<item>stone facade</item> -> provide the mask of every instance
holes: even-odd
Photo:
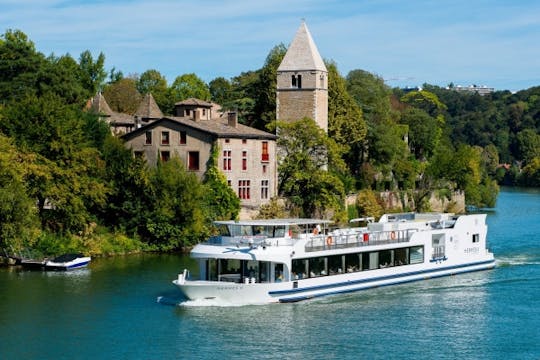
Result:
[[[244,213],[257,209],[277,194],[277,183],[276,136],[238,123],[236,114],[231,114],[227,117],[210,118],[206,114],[202,116],[202,109],[185,104],[190,109],[189,113],[184,109],[178,108],[178,113],[186,116],[174,117],[164,117],[139,128],[123,136],[127,147],[131,148],[135,156],[143,156],[150,165],[155,165],[159,161],[166,161],[173,157],[177,157],[184,163],[187,170],[196,174],[201,180],[207,169],[207,163],[210,158],[213,144],[217,144],[219,150],[218,161],[218,168],[226,177],[229,185],[239,196]]]
[[[277,81],[276,114],[278,120],[295,121],[307,117],[311,118],[323,129],[327,132],[328,126],[328,72],[306,25],[302,23],[277,70]]]

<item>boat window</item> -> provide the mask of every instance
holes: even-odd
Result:
[[[475,243],[479,242],[479,234],[473,234],[472,237],[472,242]]]
[[[345,267],[347,272],[355,272],[360,271],[361,267],[361,254],[346,254],[345,257]]]
[[[273,237],[284,237],[285,235],[285,226],[275,226],[274,229],[274,233]]]
[[[369,253],[369,268],[370,270],[379,268],[379,252],[375,251]]]
[[[361,254],[362,258],[362,270],[369,270],[369,253],[366,252]]]
[[[328,259],[328,273],[331,275],[343,273],[343,256],[341,255],[338,255],[334,256],[329,256]]]
[[[393,255],[393,250],[381,250],[379,253],[379,266],[380,268],[384,268],[389,267],[394,265]]]
[[[409,260],[408,252],[408,248],[400,248],[394,250],[394,264],[397,266],[404,265],[408,264],[408,258]]]
[[[217,230],[219,234],[219,235],[223,236],[227,236],[227,237],[231,236],[230,233],[229,228],[227,225],[223,224],[218,224],[217,226]]]
[[[246,272],[242,275],[251,279],[255,279],[259,280],[259,262],[254,260],[247,260],[244,268]]]
[[[207,264],[207,280],[212,281],[217,281],[218,279],[218,271],[217,260],[215,259],[208,259]]]
[[[327,275],[326,264],[326,258],[324,257],[320,257],[316,258],[310,258],[309,261],[309,277],[314,277],[323,276]]]
[[[292,261],[292,276],[293,280],[306,278],[308,273],[308,263],[307,259],[296,259]]]
[[[274,276],[275,282],[280,282],[284,280],[283,268],[283,264],[279,263],[276,263],[274,266]]]
[[[410,248],[410,262],[408,263],[412,264],[423,263],[424,261],[424,251],[423,246],[416,246]]]

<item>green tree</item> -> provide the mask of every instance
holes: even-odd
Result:
[[[18,30],[7,30],[0,38],[0,103],[4,103],[12,99],[22,97],[26,94],[31,95],[35,95],[38,82],[38,73],[45,61],[44,55],[36,51],[34,43],[22,32]]]
[[[527,164],[536,158],[540,157],[540,136],[535,130],[531,129],[525,129],[516,134],[518,149],[519,158],[524,160],[525,164]]]
[[[345,160],[350,170],[355,174],[359,173],[362,161],[362,151],[367,132],[367,127],[362,115],[362,111],[347,91],[347,85],[345,80],[339,73],[336,64],[330,61],[326,64],[328,71],[328,135],[345,148]]]
[[[95,60],[89,50],[84,50],[80,55],[79,60],[79,64],[81,71],[81,82],[83,87],[92,95],[101,90],[104,84],[104,82],[107,76],[107,73],[104,68],[105,60],[105,55],[101,52]]]
[[[231,100],[232,86],[229,80],[228,80],[223,77],[218,77],[209,82],[209,89],[212,101],[220,105],[225,108],[228,108]]]
[[[417,159],[424,159],[431,156],[437,145],[442,135],[442,130],[441,123],[423,110],[416,108],[408,108],[401,114],[401,122],[407,125],[409,130],[408,135],[408,142],[411,150]]]
[[[39,234],[39,223],[34,201],[29,195],[26,185],[26,180],[29,158],[23,154],[19,153],[10,140],[10,139],[0,134],[0,248],[9,249],[13,251],[18,252],[31,246]]]
[[[194,73],[189,73],[177,77],[174,81],[171,86],[171,92],[174,102],[185,100],[189,98],[195,98],[207,101],[210,100],[210,92],[207,84]]]
[[[106,205],[99,214],[103,223],[114,229],[121,230],[132,236],[146,234],[145,222],[152,207],[152,199],[149,170],[143,158],[133,156],[131,150],[126,148],[124,144],[119,138],[110,136],[105,140],[103,148],[103,159],[105,163],[105,178],[110,189]]]
[[[205,190],[208,215],[211,220],[227,220],[236,219],[240,211],[240,200],[232,188],[228,185],[227,180],[224,174],[219,171],[217,162],[219,154],[219,148],[216,142],[214,143],[211,152],[211,156],[208,162],[206,171],[203,183],[207,189]]]
[[[205,188],[199,181],[195,175],[187,172],[179,159],[174,157],[164,163],[158,162],[158,166],[150,170],[150,183],[152,198],[152,204],[145,223],[146,231],[145,237],[151,245],[161,250],[181,249],[197,243],[208,233],[205,221],[206,216],[201,205],[204,201],[205,195]]]
[[[164,113],[170,114],[174,114],[174,103],[171,92],[168,88],[167,82],[164,76],[157,70],[152,69],[143,72],[137,80],[136,87],[140,94],[152,94],[157,104]]]
[[[390,98],[392,94],[390,88],[384,84],[384,80],[380,77],[363,70],[357,69],[349,72],[346,78],[347,90],[348,92],[360,107],[367,122],[372,123],[378,123],[391,116],[391,107]]]
[[[117,82],[107,85],[104,90],[103,95],[107,101],[112,110],[117,112],[129,114],[134,114],[137,110],[142,98],[141,94],[137,90],[137,83],[135,79],[131,78],[122,78]]]
[[[278,190],[279,194],[288,198],[290,202],[301,210],[303,216],[322,216],[330,212],[336,217],[342,217],[344,210],[344,187],[339,177],[335,175],[335,171],[342,172],[347,167],[342,159],[339,147],[312,119],[306,118],[295,122],[277,122],[279,137],[277,142],[279,149],[278,171],[279,175],[278,184]],[[327,165],[331,165],[329,171],[323,170]]]
[[[81,231],[93,218],[92,209],[104,205],[108,190],[102,180],[103,163],[96,148],[90,146],[91,141],[84,133],[86,121],[81,109],[74,105],[64,105],[63,99],[54,94],[48,94],[39,98],[29,97],[11,102],[3,109],[0,121],[0,130],[12,138],[20,151],[37,153],[35,170],[29,177],[29,194],[38,200],[38,207],[43,226],[56,231],[67,232]]]
[[[281,43],[270,50],[263,66],[258,72],[258,80],[256,88],[255,86],[256,91],[253,95],[255,100],[254,111],[254,122],[252,122],[252,126],[261,129],[265,129],[268,124],[276,119],[276,102],[277,80],[277,70],[286,53],[287,49],[285,45]]]

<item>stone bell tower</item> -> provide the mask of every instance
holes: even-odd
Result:
[[[328,128],[328,72],[308,29],[304,21],[302,22],[280,65],[277,70],[277,85],[276,112],[277,120],[294,121],[307,117],[314,119],[317,124],[327,132]]]

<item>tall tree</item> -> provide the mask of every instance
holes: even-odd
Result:
[[[195,98],[207,101],[210,100],[210,92],[207,84],[194,73],[189,73],[177,77],[174,81],[171,86],[171,92],[175,103],[189,98]]]
[[[106,86],[103,94],[112,110],[117,112],[129,114],[134,114],[139,106],[141,99],[141,94],[137,91],[136,80],[132,78],[122,78],[117,82]]]
[[[347,90],[345,79],[339,73],[336,64],[331,61],[326,64],[328,71],[328,133],[337,143],[345,147],[346,151],[345,158],[347,164],[349,168],[354,174],[358,174],[360,170],[362,161],[362,150],[367,132],[367,127],[360,108],[349,94]]]
[[[342,171],[347,167],[342,159],[339,147],[312,119],[305,118],[295,122],[277,122],[279,136],[278,141],[279,152],[278,167],[279,178],[278,189],[279,194],[288,198],[292,203],[301,210],[303,216],[322,216],[328,212],[333,213],[336,218],[343,215],[344,186],[339,177],[335,175],[335,171]],[[331,166],[329,171],[323,170],[327,164]]]
[[[140,94],[152,94],[157,104],[164,113],[173,114],[174,104],[171,93],[168,88],[166,79],[160,72],[154,69],[150,69],[141,74],[137,81],[136,87]]]
[[[223,77],[218,77],[209,82],[209,89],[211,96],[211,100],[216,103],[222,105],[222,107],[226,108],[230,107],[229,103],[233,100],[231,96],[232,94],[232,86],[229,80],[228,80]]]
[[[9,249],[15,252],[19,252],[24,249],[32,246],[39,233],[39,223],[34,200],[29,195],[26,179],[28,173],[31,166],[31,157],[26,156],[18,151],[12,143],[10,139],[5,136],[0,134],[0,248]]]
[[[88,90],[93,96],[97,91],[101,91],[105,80],[107,76],[107,73],[104,68],[105,60],[105,55],[101,52],[95,60],[89,50],[86,50],[80,54],[79,61],[79,65],[82,73],[81,77],[81,81],[84,88]]]
[[[259,75],[255,94],[254,119],[252,126],[262,129],[266,129],[266,125],[276,119],[276,106],[277,70],[286,53],[287,49],[285,45],[281,43],[270,50],[269,54],[267,56],[263,67],[258,71]]]
[[[187,172],[179,159],[174,157],[164,163],[158,163],[158,166],[150,170],[150,184],[152,196],[152,202],[149,214],[145,222],[146,232],[146,237],[152,245],[161,250],[169,250],[185,248],[199,242],[207,233],[204,210],[201,205],[204,201],[204,193],[205,189],[194,174]]]
[[[22,32],[18,30],[7,30],[0,38],[0,103],[4,103],[11,99],[22,97],[26,94],[35,95],[38,83],[38,73],[45,61],[44,55],[36,51],[34,43]]]

